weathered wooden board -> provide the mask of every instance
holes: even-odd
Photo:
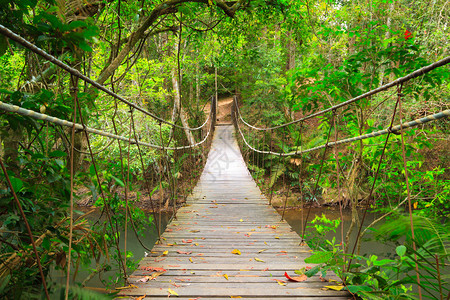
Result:
[[[187,205],[178,211],[177,219],[167,226],[161,242],[157,243],[147,257],[142,260],[139,267],[128,279],[135,287],[121,290],[120,298],[133,299],[146,296],[142,299],[160,299],[170,296],[179,299],[228,299],[237,297],[255,299],[334,299],[341,300],[352,298],[346,292],[328,290],[324,287],[328,285],[336,285],[336,275],[327,276],[328,283],[317,275],[302,282],[289,282],[284,275],[285,271],[292,276],[296,276],[295,270],[312,266],[305,263],[304,259],[312,252],[302,243],[301,239],[268,203],[253,180],[246,167],[233,134],[234,130],[232,126],[217,126],[208,161],[192,196],[187,200]],[[165,273],[145,282],[146,278],[154,273],[153,268],[165,269]],[[240,254],[232,254],[233,249],[238,249]]]

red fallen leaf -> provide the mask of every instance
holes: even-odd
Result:
[[[285,253],[279,253],[281,254],[276,254],[276,256],[283,256],[288,254]]]
[[[278,252],[284,253],[287,253],[287,251],[284,251],[282,250]]]
[[[289,276],[286,271],[284,274],[286,278],[290,280],[290,281],[301,282],[307,280],[308,277],[305,275],[304,274],[300,276],[294,277]]]
[[[170,229],[166,229],[166,232],[172,232],[174,230]]]
[[[182,242],[185,243],[192,243],[193,240],[192,239],[186,240],[183,239]]]
[[[312,269],[312,267],[308,266],[306,266],[305,269],[308,270]]]
[[[188,255],[192,253],[192,251],[186,252],[184,251],[178,250],[176,251],[180,254],[184,254]]]
[[[166,272],[167,270],[163,268],[157,267],[141,267],[141,270],[149,271],[162,272]]]
[[[261,271],[268,271],[270,269],[268,268],[264,269]]]
[[[166,259],[167,258],[156,259],[155,257],[154,261],[156,262],[160,262]]]

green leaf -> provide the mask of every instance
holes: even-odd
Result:
[[[126,186],[125,185],[123,181],[116,177],[114,176],[110,176],[122,187]]]
[[[333,256],[333,252],[319,252],[305,259],[305,262],[308,263],[312,263],[317,264],[324,263],[328,262],[331,257]]]
[[[357,293],[361,291],[372,291],[372,289],[370,287],[366,286],[349,285],[348,287],[347,285],[347,290],[351,292],[352,293]]]
[[[399,255],[401,257],[405,255],[406,251],[406,247],[403,245],[401,245],[397,247],[396,250],[397,255]]]
[[[10,177],[10,179],[12,186],[13,189],[16,193],[20,191],[23,186],[23,181],[18,178],[12,177]]]
[[[66,157],[67,155],[67,153],[59,150],[55,150],[57,151],[54,151],[50,153],[49,152],[49,157]]]
[[[318,265],[309,270],[305,272],[305,275],[309,277],[311,277],[318,273],[320,270],[320,265]]]
[[[3,294],[3,292],[8,284],[11,278],[11,276],[9,275],[4,276],[6,277],[0,278],[0,294]]]
[[[384,260],[375,261],[373,262],[374,266],[383,266],[389,264],[397,262],[394,260],[386,259],[382,259]]]

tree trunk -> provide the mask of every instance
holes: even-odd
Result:
[[[172,114],[172,123],[175,123],[179,117],[184,128],[185,127],[189,127],[186,116],[181,104],[181,98],[179,86],[178,74],[176,66],[174,66],[171,72],[173,88],[174,96],[174,106]],[[195,139],[190,130],[186,129],[184,129],[185,134],[188,141],[191,146],[195,144]]]

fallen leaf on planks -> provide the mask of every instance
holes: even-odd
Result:
[[[191,263],[194,263],[193,259],[190,257],[189,260]]]
[[[228,279],[228,275],[227,274],[223,274],[223,276],[227,281]]]
[[[135,285],[131,284],[129,285],[124,287],[120,287],[114,288],[117,290],[121,290],[131,288],[139,288]]]
[[[146,294],[140,297],[135,298],[135,300],[143,300],[146,296]]]
[[[285,286],[286,285],[286,281],[281,280],[277,279],[272,279],[274,280],[280,285]]]
[[[292,277],[287,274],[287,272],[284,273],[284,274],[286,278],[290,280],[291,281],[300,282],[304,281],[308,279],[308,277],[304,274],[300,276],[298,276]]]
[[[231,254],[241,255],[241,254],[240,250],[236,249],[235,249],[234,250],[233,249],[231,253],[233,253]]]
[[[323,286],[325,287],[321,289],[325,290],[329,290],[329,289],[337,291],[341,291],[344,287],[343,285],[337,285],[335,286]]]
[[[258,253],[261,253],[268,250],[266,249],[261,249],[263,250],[259,250]]]
[[[255,257],[254,260],[258,262],[266,262],[260,259]]]
[[[193,240],[192,239],[186,240],[183,239],[182,242],[185,243],[192,243]]]
[[[181,254],[185,254],[188,255],[192,253],[192,251],[187,252],[179,250],[177,250],[177,253]]]
[[[163,268],[158,267],[154,267],[148,266],[150,267],[141,267],[141,270],[149,271],[154,272],[152,271],[157,272],[166,272],[167,270]]]
[[[168,287],[169,296],[169,298],[171,294],[172,295],[179,296],[178,293],[177,293],[171,289],[169,288]]]
[[[146,276],[136,281],[139,282],[144,282],[144,283],[148,281],[152,280],[165,273],[165,271],[161,272],[156,272],[150,275],[151,276]]]

